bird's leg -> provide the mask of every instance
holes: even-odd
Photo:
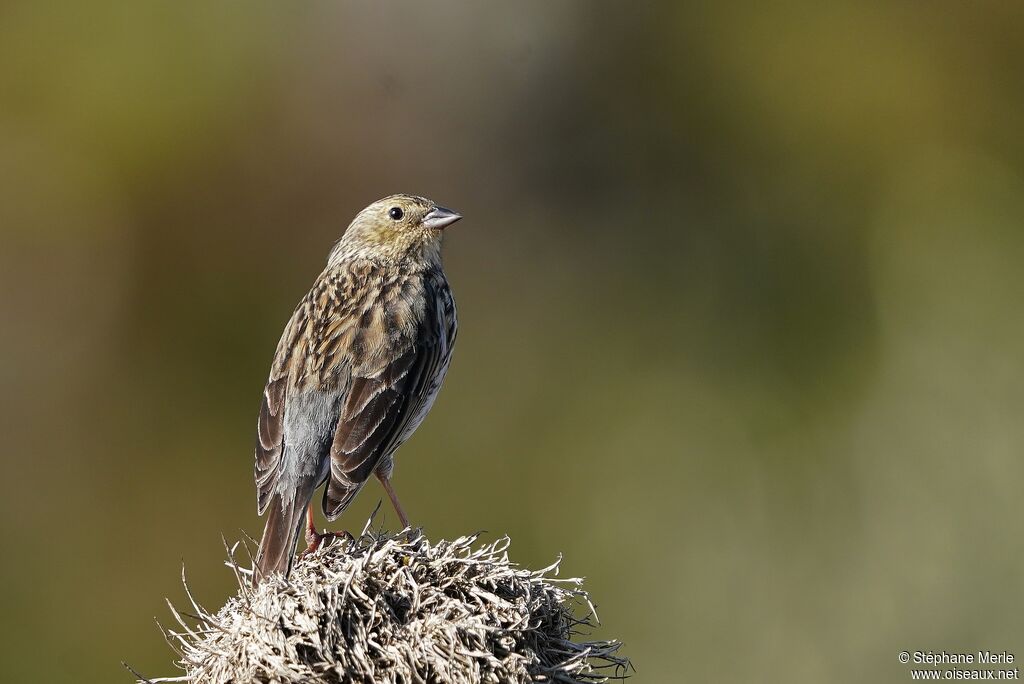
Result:
[[[308,545],[307,552],[310,552],[314,550],[319,546],[321,539],[316,529],[314,520],[313,506],[311,502],[307,507],[307,529],[305,534],[305,538]]]
[[[389,497],[404,528],[410,528],[408,519],[390,482],[390,478],[376,472],[376,475],[382,484]]]
[[[342,538],[351,541],[355,538],[348,531],[319,533],[316,529],[314,521],[313,504],[311,503],[307,509],[307,527],[305,535],[305,539],[307,543],[307,548],[299,555],[302,557],[318,549],[324,540],[331,538]]]

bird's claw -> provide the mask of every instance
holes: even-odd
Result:
[[[313,529],[306,529],[305,539],[307,543],[307,547],[300,555],[300,559],[320,548],[324,541],[329,539],[340,538],[354,543],[354,537],[349,531],[345,530],[338,532],[328,532],[320,533]]]

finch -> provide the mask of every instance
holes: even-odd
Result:
[[[457,331],[455,303],[442,267],[441,248],[444,229],[462,217],[422,197],[399,194],[376,201],[358,214],[330,252],[327,265],[290,317],[277,347],[259,413],[255,462],[258,513],[267,516],[255,563],[254,582],[275,572],[290,573],[297,538],[305,521],[310,551],[324,538],[313,526],[313,497],[316,489],[326,482],[321,510],[331,522],[345,510],[372,474],[380,480],[405,528],[410,525],[390,482],[395,451],[412,435],[433,405],[449,366]]]

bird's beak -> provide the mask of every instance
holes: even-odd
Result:
[[[422,221],[422,225],[428,228],[440,230],[461,219],[461,215],[451,210],[441,207],[436,207],[425,215]]]

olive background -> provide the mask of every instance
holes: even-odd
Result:
[[[130,682],[121,659],[152,678],[177,673],[153,619],[171,620],[163,598],[182,601],[181,563],[200,602],[219,607],[234,586],[220,539],[259,534],[251,462],[259,397],[281,329],[352,216],[369,202],[396,191],[423,194],[465,215],[446,235],[445,259],[462,321],[453,365],[434,411],[396,459],[395,484],[411,517],[434,539],[485,530],[488,538],[509,533],[515,560],[537,568],[564,553],[563,574],[585,576],[603,623],[596,636],[622,639],[642,681],[901,682],[910,678],[898,651],[1005,649],[1024,658],[1024,459],[1024,274],[1024,3],[978,1],[697,2],[358,3],[116,3],[9,3],[0,6],[0,538],[2,542],[0,640],[5,681]],[[375,482],[339,522],[357,531],[381,498],[384,526],[397,522]]]

